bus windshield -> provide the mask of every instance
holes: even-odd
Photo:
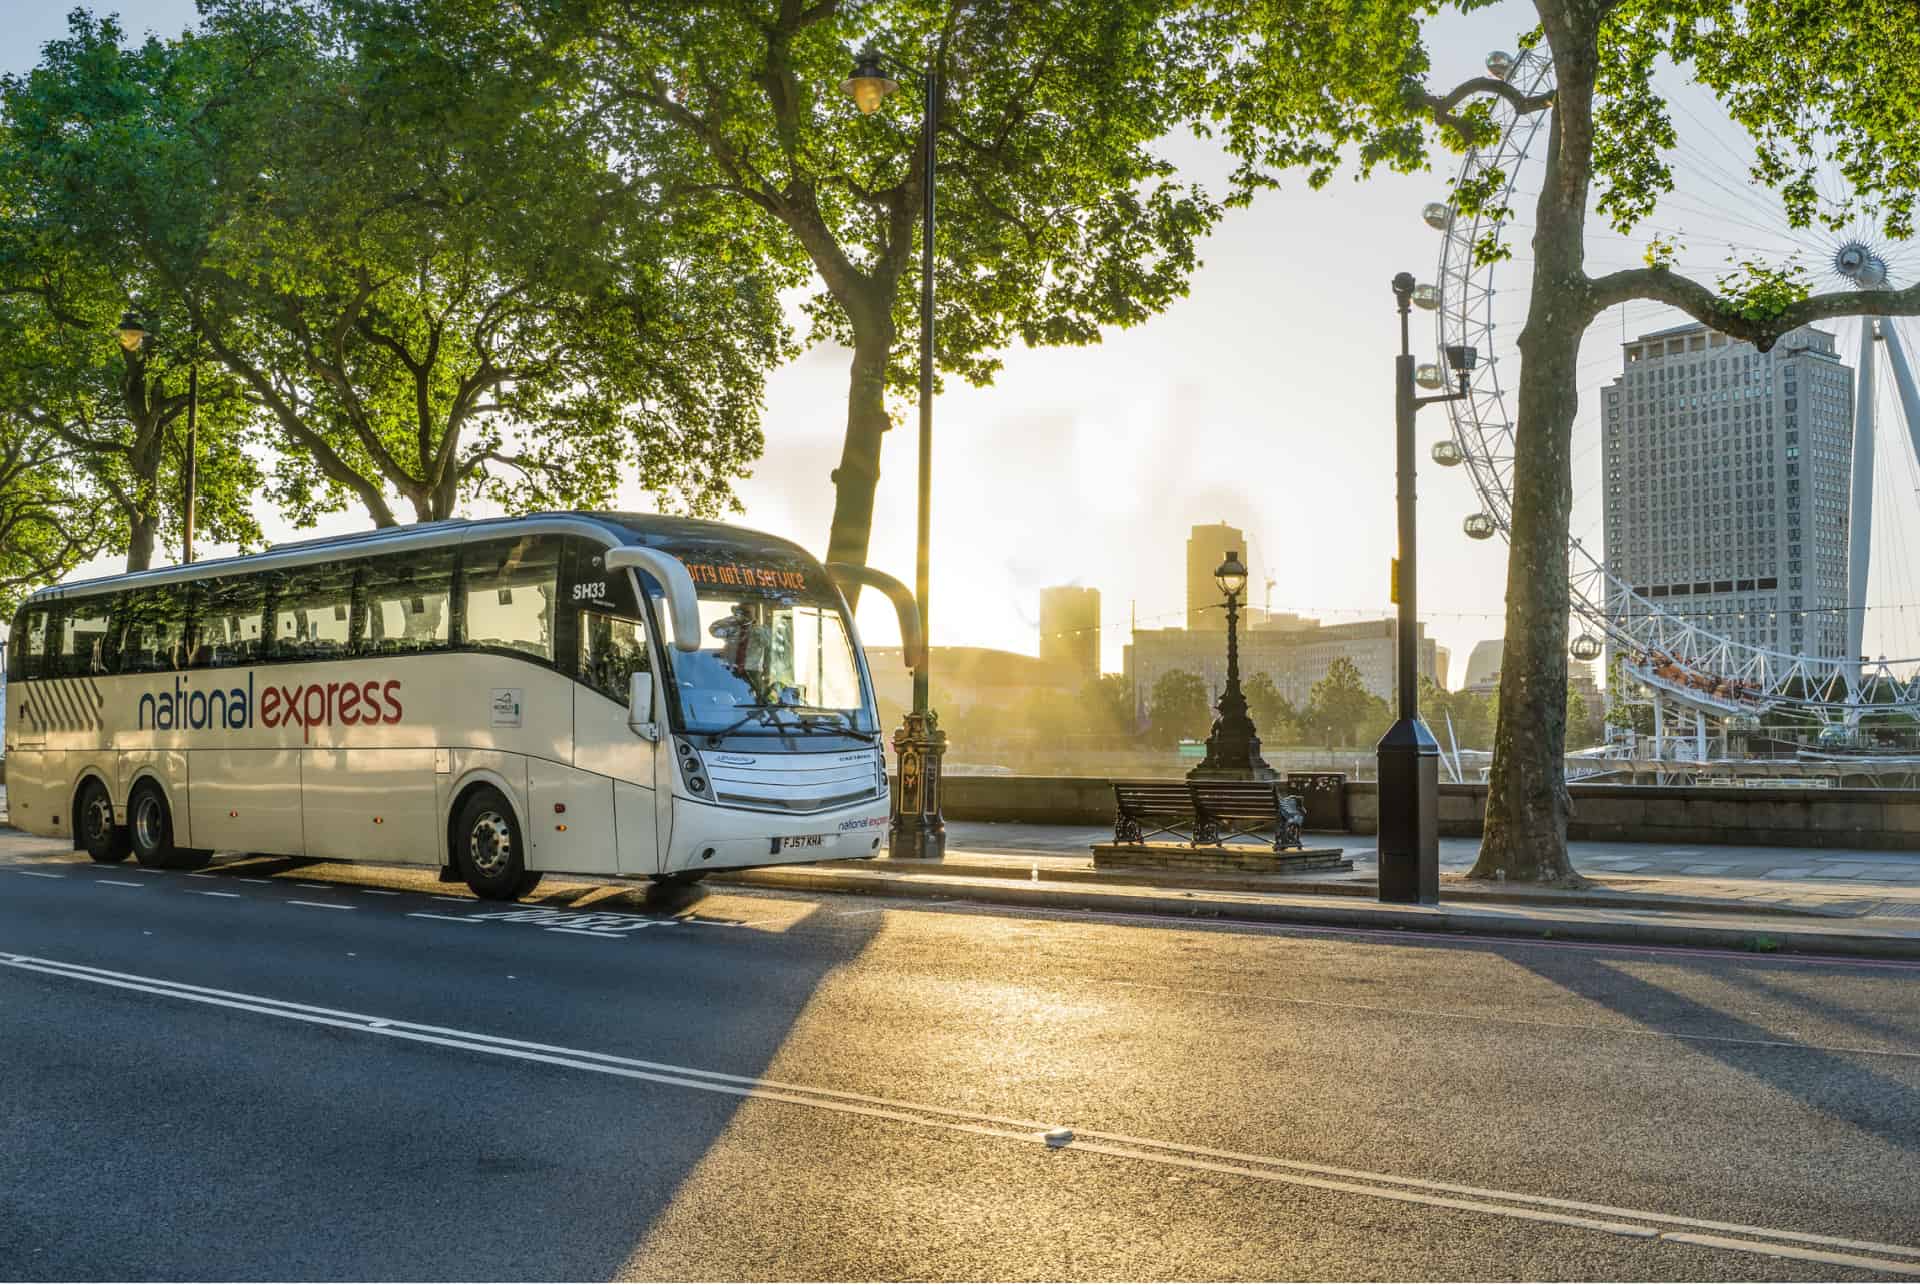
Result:
[[[668,649],[685,725],[688,731],[787,734],[797,729],[835,730],[871,734],[876,725],[866,701],[853,644],[837,606],[789,601],[702,585],[699,596],[702,648],[694,653]]]

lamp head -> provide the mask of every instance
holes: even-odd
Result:
[[[1231,598],[1236,597],[1244,590],[1248,577],[1248,570],[1241,561],[1237,551],[1228,551],[1215,573],[1216,584],[1223,594]]]
[[[1463,375],[1473,371],[1477,361],[1477,353],[1475,347],[1468,345],[1447,345],[1444,351],[1450,368],[1456,375]]]
[[[851,97],[862,114],[870,114],[877,110],[884,98],[898,88],[897,82],[887,76],[877,51],[867,48],[858,55],[852,72],[842,85],[842,91]]]
[[[143,324],[132,311],[127,311],[116,327],[120,344],[124,350],[130,353],[139,350],[143,345],[148,333]]]

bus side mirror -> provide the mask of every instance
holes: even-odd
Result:
[[[660,737],[660,726],[656,720],[655,699],[655,686],[652,672],[648,670],[637,670],[630,675],[629,706],[629,724],[636,734],[649,741],[657,741]]]

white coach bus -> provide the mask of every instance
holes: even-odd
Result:
[[[97,861],[192,869],[220,850],[438,866],[485,898],[509,899],[529,892],[544,871],[688,882],[711,870],[874,855],[888,831],[889,797],[872,684],[844,597],[826,569],[796,544],[709,521],[617,513],[571,513],[426,525],[277,547],[266,553],[63,585],[32,594],[15,617],[7,655],[5,746],[12,822],[37,835],[71,837]],[[897,582],[863,568],[835,567],[838,575],[882,588],[897,605],[910,662],[922,646],[910,597]]]

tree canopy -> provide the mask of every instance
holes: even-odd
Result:
[[[1777,195],[1788,224],[1834,228],[1864,221],[1895,240],[1909,235],[1920,178],[1920,103],[1910,90],[1920,65],[1920,29],[1906,0],[1869,0],[1847,5],[1755,5],[1736,0],[1533,0],[1536,28],[1515,35],[1552,58],[1552,90],[1533,97],[1491,74],[1434,82],[1425,28],[1448,13],[1483,8],[1479,0],[1253,0],[1236,8],[1242,37],[1208,90],[1222,140],[1241,161],[1230,199],[1243,199],[1297,168],[1318,188],[1344,164],[1409,172],[1429,164],[1435,144],[1456,150],[1489,139],[1492,101],[1546,117],[1544,165],[1534,200],[1530,314],[1521,332],[1511,507],[1506,642],[1485,837],[1477,877],[1577,880],[1566,856],[1567,542],[1572,498],[1570,436],[1579,396],[1579,339],[1602,310],[1633,299],[1658,300],[1764,350],[1795,327],[1830,317],[1920,313],[1920,280],[1899,289],[1813,292],[1791,264],[1748,263],[1709,284],[1683,276],[1656,242],[1646,266],[1594,276],[1585,269],[1585,221],[1597,210],[1623,233],[1638,227],[1673,186],[1671,148],[1679,134],[1660,76],[1690,76],[1711,90],[1752,140],[1751,179]],[[1455,187],[1451,202],[1462,214],[1497,214],[1506,176],[1495,169],[1481,183]],[[1852,188],[1839,202],[1820,202],[1813,176],[1831,160]]]

